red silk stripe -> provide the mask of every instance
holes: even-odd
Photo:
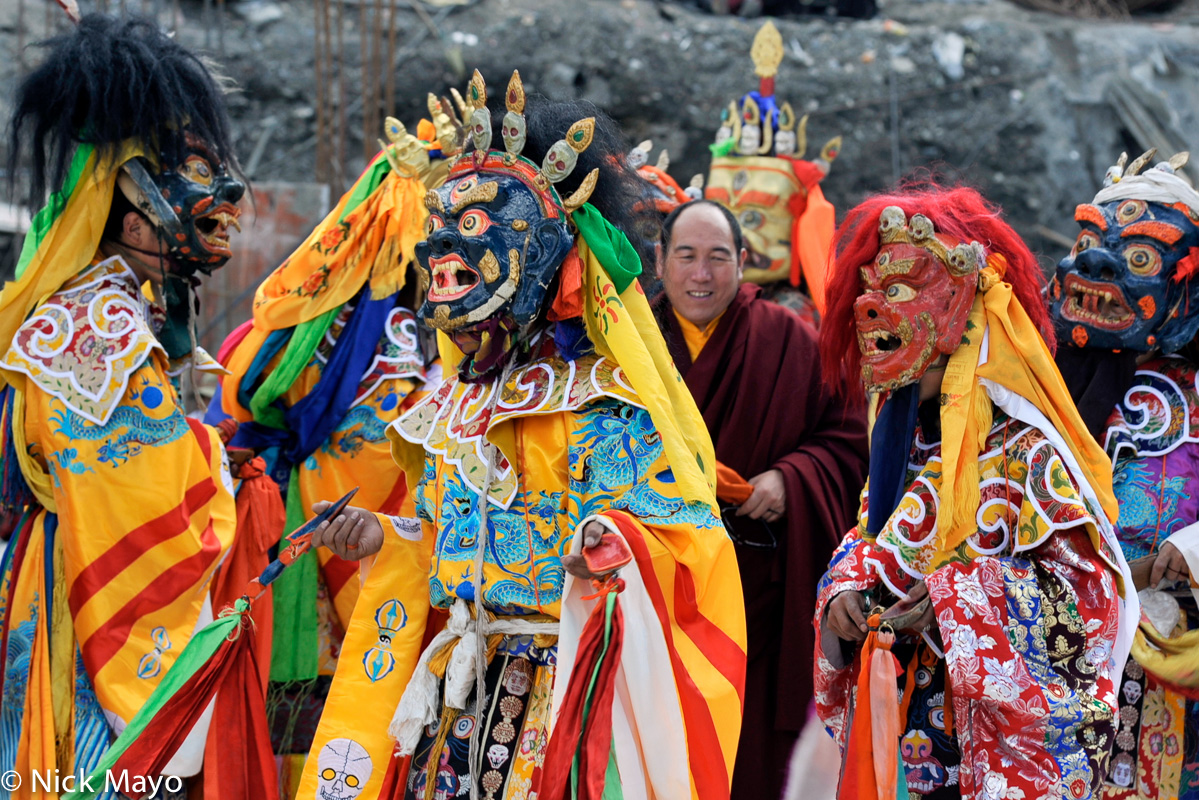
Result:
[[[81,652],[90,675],[96,675],[125,643],[134,624],[143,617],[170,604],[192,588],[204,573],[219,557],[222,547],[209,523],[201,538],[201,550],[192,556],[175,564],[156,578],[111,617],[119,623],[102,626],[81,644]]]
[[[216,486],[211,477],[206,477],[187,491],[181,503],[173,509],[127,533],[102,555],[82,570],[70,589],[69,604],[74,617],[88,600],[102,589],[127,565],[158,544],[176,536],[186,530],[189,524],[193,509],[201,508],[216,495]]]
[[[543,764],[534,774],[535,795],[546,800],[571,800],[571,776],[575,753],[580,751],[577,800],[601,800],[612,741],[611,717],[615,680],[619,667],[623,633],[623,624],[618,601],[613,618],[612,637],[608,653],[604,653],[604,631],[607,599],[602,595],[587,619],[581,632],[576,659],[554,730],[546,748]],[[584,720],[587,691],[596,666],[600,666],[588,717]]]
[[[322,565],[321,570],[330,598],[336,597],[349,581],[358,575],[359,569],[358,563],[346,561],[333,554],[326,563]]]
[[[212,453],[212,446],[210,432],[211,429],[200,421],[187,417],[187,421],[200,446],[204,458],[207,463],[211,463]]]
[[[1080,222],[1088,222],[1094,225],[1102,231],[1108,230],[1108,224],[1102,213],[1096,206],[1089,204],[1081,204],[1076,207],[1075,212],[1075,221]]]
[[[1144,236],[1151,238],[1171,246],[1183,237],[1183,231],[1174,225],[1159,221],[1141,221],[1132,223],[1123,229],[1120,234],[1121,237]]]
[[[233,352],[247,336],[253,327],[253,320],[251,319],[244,322],[233,330],[227,337],[218,350],[216,358],[219,363],[227,367],[229,359]]]
[[[392,515],[399,514],[403,502],[407,495],[407,485],[405,477],[401,474],[389,495],[378,510],[381,513]]]
[[[616,677],[620,669],[624,624],[622,610],[618,599],[613,611],[611,634],[608,652],[604,654],[596,681],[581,748],[579,764],[579,800],[602,800],[605,790],[605,781],[613,740],[612,714],[615,691]],[[606,598],[602,597],[596,607],[600,617],[600,636],[602,645]]]
[[[744,706],[744,695],[746,652],[720,628],[700,613],[696,599],[694,581],[688,568],[680,563],[676,579],[674,595],[676,620],[700,651],[736,689]]]
[[[221,793],[213,795],[224,800],[256,800],[274,795],[277,791],[278,781],[266,723],[265,700],[257,691],[257,673],[252,636],[239,635],[235,640],[223,642],[204,665],[160,708],[142,734],[130,743],[110,769],[118,774],[127,769],[130,775],[157,776],[180,747],[213,697],[217,695],[217,714],[232,727],[221,725],[215,715],[211,731],[227,736],[236,730],[237,741],[225,743],[211,781],[220,785]],[[214,788],[205,775],[206,789]],[[210,763],[206,758],[206,774]]]
[[[256,653],[256,638],[248,625],[240,631],[241,642],[234,643],[228,666],[218,688],[213,716],[206,743],[204,762],[204,796],[224,800],[259,800],[275,796],[278,790],[279,782],[275,757],[272,751],[265,701],[266,693],[259,675],[266,674],[268,664],[258,664]],[[236,732],[237,746],[229,746],[228,738],[231,732]],[[214,661],[222,658],[219,652],[212,657]]]
[[[387,759],[387,765],[384,779],[379,791],[378,800],[403,800],[411,761],[411,755],[400,757],[393,753],[392,757]]]
[[[672,667],[679,693],[681,709],[687,731],[687,744],[689,765],[700,800],[728,800],[730,793],[730,778],[711,712],[704,697],[688,673],[675,646],[663,590],[658,582],[647,545],[632,519],[621,512],[609,511],[606,515],[616,523],[635,555],[642,578],[657,613],[671,658]]]

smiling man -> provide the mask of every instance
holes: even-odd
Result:
[[[713,440],[719,463],[749,480],[741,494],[718,484],[725,524],[735,544],[745,595],[749,647],[744,721],[733,782],[733,798],[777,798],[781,793],[788,754],[805,722],[812,689],[812,638],[803,623],[813,613],[817,582],[842,528],[848,527],[865,472],[866,440],[864,418],[830,396],[822,385],[815,332],[794,313],[764,298],[761,286],[740,282],[747,256],[737,222],[726,208],[710,200],[698,200],[675,209],[664,222],[659,270],[666,294],[659,311],[673,358],[697,402]]]

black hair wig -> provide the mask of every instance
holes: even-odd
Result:
[[[77,144],[94,144],[102,163],[113,163],[122,140],[137,139],[169,169],[182,161],[185,145],[184,128],[204,141],[229,166],[235,168],[228,117],[219,84],[204,63],[149,20],[138,18],[121,19],[97,13],[85,15],[73,31],[38,44],[49,51],[44,61],[25,77],[18,87],[9,134],[10,181],[14,179],[26,136],[31,145],[31,206],[43,204],[47,192],[60,190]]]

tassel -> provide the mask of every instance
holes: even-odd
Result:
[[[859,657],[859,674],[853,718],[842,765],[842,777],[837,796],[837,800],[895,800],[898,781],[898,752],[900,729],[896,658],[890,651],[895,635],[888,626],[881,633],[879,614],[872,614],[867,621],[870,630]]]
[[[878,800],[893,800],[896,795],[897,769],[897,751],[900,734],[897,693],[897,661],[890,651],[896,636],[890,629],[876,633],[877,647],[871,655],[870,666],[870,697],[872,716],[871,723],[875,778]]]
[[[446,706],[443,710],[439,724],[437,736],[428,752],[428,757],[426,765],[426,784],[424,800],[434,800],[437,783],[437,777],[441,762],[441,755],[450,732],[460,713],[458,709]]]

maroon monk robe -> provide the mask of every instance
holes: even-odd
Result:
[[[781,795],[791,748],[806,721],[813,683],[813,637],[811,625],[818,585],[836,545],[852,525],[867,470],[867,441],[864,414],[823,390],[816,332],[792,312],[760,297],[759,286],[743,284],[694,363],[668,300],[658,309],[670,351],[696,401],[714,441],[716,458],[748,479],[774,468],[782,471],[786,492],[786,515],[771,526],[778,549],[736,546],[745,597],[748,634],[748,655],[744,719],[733,780],[732,799],[776,800]],[[724,517],[734,520],[740,538],[762,541],[760,522],[732,516],[731,510]]]

